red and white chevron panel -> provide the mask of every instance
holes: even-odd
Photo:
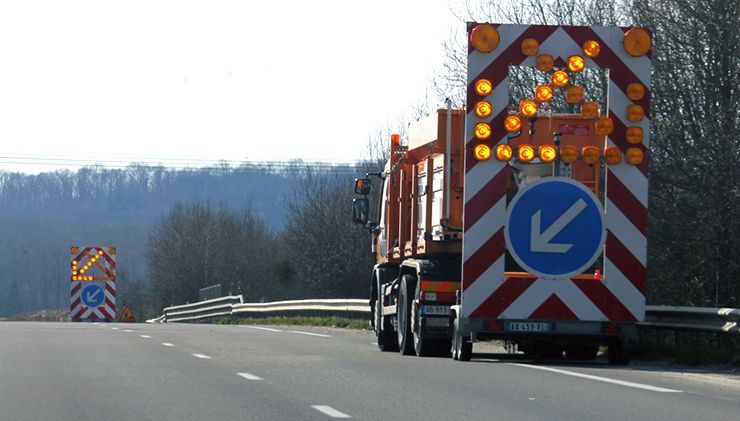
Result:
[[[466,131],[467,135],[463,259],[463,316],[487,318],[619,321],[643,320],[645,308],[647,213],[650,80],[651,61],[649,55],[633,58],[623,48],[624,33],[630,28],[528,25],[493,25],[498,31],[501,41],[491,53],[482,53],[469,46]],[[532,37],[540,43],[539,53],[553,55],[556,67],[564,67],[568,56],[583,55],[582,46],[586,40],[597,40],[601,46],[600,54],[594,58],[586,57],[586,68],[608,68],[609,79],[608,98],[608,115],[614,121],[614,131],[607,137],[605,146],[618,146],[624,153],[629,146],[637,146],[643,149],[645,160],[636,167],[625,162],[607,167],[605,182],[606,198],[605,215],[606,231],[603,279],[567,279],[561,280],[506,277],[504,270],[505,245],[504,230],[506,203],[506,164],[496,160],[476,161],[471,148],[479,142],[474,137],[474,125],[487,120],[494,133],[487,142],[492,149],[506,138],[503,122],[508,113],[509,66],[535,67],[536,56],[525,56],[521,50],[521,42]],[[478,119],[473,110],[473,105],[482,98],[475,93],[475,82],[482,78],[490,80],[494,90],[485,98],[493,105],[493,114],[486,120]],[[641,145],[630,145],[625,141],[625,131],[628,126],[641,126],[645,135]],[[633,103],[641,105],[645,111],[645,118],[638,123],[627,122],[626,107]],[[645,98],[633,102],[626,96],[627,86],[635,81],[645,86]],[[468,34],[478,24],[468,23]]]
[[[115,248],[107,247],[87,247],[80,251],[74,246],[71,261],[72,271],[70,289],[70,313],[72,321],[91,319],[113,321],[116,316],[116,271]],[[100,305],[94,307],[85,305],[82,295],[85,286],[92,284],[99,285],[104,292],[104,296]],[[93,280],[80,280],[83,275]],[[86,273],[81,273],[81,269],[87,267]]]

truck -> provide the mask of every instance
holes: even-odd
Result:
[[[471,359],[475,342],[501,339],[530,358],[594,359],[603,345],[612,364],[628,364],[636,339],[636,325],[645,315],[650,81],[652,34],[647,28],[491,24],[468,22],[467,107],[453,110],[451,104],[409,124],[406,139],[396,134],[390,136],[389,157],[383,171],[354,180],[353,220],[369,230],[375,264],[371,270],[370,319],[381,351],[399,351],[404,355],[448,356],[464,362]],[[532,86],[524,99],[514,100],[511,75],[521,68],[527,69]],[[587,85],[598,79],[601,74],[606,95],[590,98],[599,90]],[[377,197],[375,220],[370,220],[370,197]],[[373,180],[380,181],[381,191],[372,190]]]

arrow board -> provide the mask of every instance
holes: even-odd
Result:
[[[582,184],[571,179],[562,177],[549,177],[540,180],[520,190],[508,207],[504,232],[508,250],[519,265],[529,272],[544,278],[567,278],[580,273],[592,265],[602,251],[606,234],[602,205],[591,191]]]

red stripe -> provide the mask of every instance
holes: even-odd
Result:
[[[586,279],[572,279],[573,283],[593,302],[610,321],[636,321],[635,317],[611,292],[604,284],[599,281]]]
[[[476,309],[472,312],[471,317],[497,317],[507,308],[537,280],[533,278],[509,278]]]
[[[647,177],[649,172],[648,163],[649,165],[649,152],[643,143],[637,144],[630,144],[626,139],[626,130],[627,128],[621,120],[614,113],[610,111],[610,117],[615,125],[613,131],[609,136],[609,137],[615,145],[619,147],[622,152],[626,153],[627,149],[631,147],[637,147],[642,150],[644,157],[642,163],[636,166],[640,171],[642,173]],[[649,134],[645,133],[645,137]]]
[[[77,313],[72,316],[72,318],[76,318],[77,319],[81,318],[84,313],[86,310],[85,308],[81,308]]]
[[[578,318],[569,308],[557,295],[553,293],[528,317],[528,319],[539,320],[578,320]]]
[[[606,256],[629,281],[644,295],[646,292],[646,269],[640,262],[619,240],[611,231],[608,231],[606,241]],[[608,269],[605,275],[608,276]]]
[[[519,65],[528,57],[523,54],[521,50],[521,44],[524,39],[529,38],[535,38],[540,44],[546,40],[558,27],[555,26],[533,25],[528,27],[525,31],[489,64],[479,75],[475,75],[474,79],[468,84],[467,95],[469,107],[478,96],[475,90],[475,82],[480,78],[485,78],[491,81],[494,89],[503,81],[508,77],[509,72],[508,67],[511,65]]]
[[[113,302],[107,298],[105,300],[105,304],[114,311],[116,307],[114,302]]]
[[[104,319],[113,320],[113,316],[104,308],[98,308],[97,310],[100,312]]]
[[[466,231],[471,227],[488,211],[506,195],[506,178],[508,174],[506,166],[490,180],[472,197],[465,203],[464,214],[464,228]]]
[[[463,289],[467,289],[495,262],[504,254],[504,237],[503,228],[501,228],[487,241],[467,259],[463,265]]]
[[[73,282],[73,285],[71,291],[71,295],[72,297],[77,294],[77,293],[81,287],[81,283],[79,282]]]
[[[563,28],[578,45],[582,45],[586,40],[593,40],[598,41],[601,47],[599,55],[592,59],[596,64],[603,68],[609,68],[609,77],[626,95],[627,87],[630,83],[637,82],[641,83],[640,79],[631,70],[611,49],[590,27],[584,27],[564,26]],[[641,105],[647,118],[649,118],[651,93],[645,85],[645,96],[640,100],[633,102],[636,104]]]
[[[85,256],[86,258],[86,254],[90,249],[90,247],[86,247],[73,259],[71,260],[74,260],[78,262],[78,266],[80,265],[82,257]]]
[[[612,202],[625,216],[643,235],[647,236],[647,222],[648,217],[647,210],[644,206],[621,181],[612,171],[608,170],[607,183],[607,196]]]
[[[79,306],[81,300],[79,296],[76,300],[71,303],[71,309],[75,310],[74,309]]]
[[[110,281],[106,281],[105,283],[105,287],[108,292],[114,297],[116,296],[116,293],[114,285],[110,285],[113,283]]]

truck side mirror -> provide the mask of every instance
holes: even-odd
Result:
[[[355,185],[354,189],[355,193],[364,196],[369,194],[371,189],[371,180],[368,178],[362,178],[358,179],[355,179]]]
[[[353,201],[353,222],[359,224],[365,225],[367,223],[368,219],[369,202],[367,198],[363,197],[364,198],[355,198]]]

